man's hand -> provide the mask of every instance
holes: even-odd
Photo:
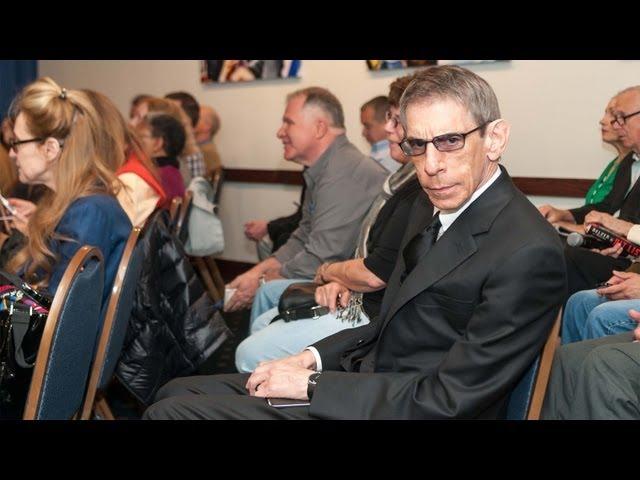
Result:
[[[640,312],[637,311],[633,309],[630,309],[628,313],[630,318],[634,320],[639,323],[638,327],[634,330],[634,337],[636,342],[640,342]]]
[[[611,286],[598,289],[597,293],[606,297],[610,300],[637,299],[640,299],[640,274],[629,272],[621,272],[613,270],[613,275],[607,282]]]
[[[569,210],[565,210],[557,209],[550,205],[541,205],[538,209],[543,216],[552,224],[557,222],[564,221],[571,223],[575,223],[575,219]]]
[[[584,225],[580,224],[576,224],[575,222],[559,221],[558,222],[554,222],[552,223],[554,227],[561,227],[565,230],[567,230],[571,232],[576,232],[582,234],[584,233]]]
[[[259,286],[259,280],[260,276],[251,272],[247,272],[235,278],[228,286],[230,288],[235,288],[236,291],[227,304],[224,305],[224,310],[228,312],[232,312],[247,308],[251,305],[252,301]]]
[[[316,367],[315,358],[310,351],[306,350],[299,354],[278,360],[261,362],[249,378],[246,385],[247,390],[251,396],[278,398],[307,399],[307,389],[308,379]]]
[[[257,241],[261,240],[264,236],[268,234],[267,222],[263,220],[253,220],[248,222],[244,226],[244,232],[246,237],[252,240]]]
[[[328,307],[332,313],[335,312],[338,306],[347,307],[351,294],[350,290],[343,285],[337,282],[331,282],[329,283],[318,287],[315,292],[315,300],[319,305]]]
[[[35,212],[37,208],[35,204],[29,201],[16,198],[9,198],[8,200],[12,207],[16,210],[16,214],[13,216],[12,225],[15,228],[25,235],[27,234],[27,227],[29,219]]]
[[[603,249],[591,249],[592,252],[598,253],[604,256],[610,256],[614,258],[618,258],[623,252],[623,248],[621,244],[618,244],[618,245]]]
[[[585,217],[585,228],[588,223],[598,223],[617,234],[626,238],[633,224],[617,218],[609,214],[596,211],[590,211]]]

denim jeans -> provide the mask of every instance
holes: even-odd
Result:
[[[369,320],[365,313],[361,313],[361,321],[355,325],[337,318],[335,314],[329,313],[316,319],[310,318],[287,322],[280,320],[270,324],[271,320],[278,314],[277,306],[260,315],[252,322],[250,336],[240,343],[236,351],[235,360],[238,371],[242,373],[252,372],[260,361],[278,359],[299,353],[308,346],[339,331],[368,324]]]
[[[578,291],[570,297],[564,310],[561,339],[563,344],[623,333],[635,329],[638,324],[628,316],[628,310],[633,309],[640,310],[640,299],[624,300],[610,300],[593,290]]]

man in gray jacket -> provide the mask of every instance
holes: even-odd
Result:
[[[342,106],[336,97],[326,89],[318,87],[309,87],[289,94],[278,137],[283,142],[285,159],[308,167],[303,175],[307,186],[300,225],[287,242],[275,254],[233,280],[227,287],[237,290],[225,306],[226,311],[235,311],[250,306],[260,284],[267,280],[286,279],[290,281],[269,282],[279,294],[285,285],[299,279],[313,279],[317,268],[325,262],[342,261],[352,256],[361,223],[375,197],[380,191],[388,172],[359,151],[346,137]]]

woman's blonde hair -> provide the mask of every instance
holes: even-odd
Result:
[[[140,161],[156,180],[160,183],[160,178],[157,168],[153,162],[144,152],[144,149],[138,136],[134,129],[130,126],[112,101],[102,93],[88,89],[83,89],[82,92],[84,92],[92,103],[101,119],[107,134],[105,139],[109,141],[104,146],[104,151],[111,152],[109,156],[115,160],[115,171],[125,163],[130,154],[134,153]]]
[[[174,102],[165,98],[152,97],[144,100],[148,107],[149,113],[161,113],[170,115],[181,122],[185,130],[186,136],[186,140],[185,145],[180,156],[184,156],[191,155],[199,151],[193,130],[191,120],[182,108]]]
[[[52,171],[56,190],[47,192],[38,204],[47,208],[38,208],[29,220],[27,245],[8,263],[7,268],[15,272],[25,266],[25,279],[40,286],[46,286],[54,266],[58,260],[49,245],[52,240],[63,241],[72,240],[55,233],[55,229],[69,206],[79,198],[94,194],[105,194],[114,195],[119,184],[114,172],[121,157],[106,147],[109,143],[108,134],[96,110],[86,94],[78,90],[69,90],[62,88],[50,78],[44,77],[26,86],[14,100],[10,109],[10,117],[14,123],[19,114],[23,115],[27,129],[34,136],[45,140],[51,138],[57,139],[61,146],[61,151]],[[124,144],[122,146],[120,155],[124,155]]]

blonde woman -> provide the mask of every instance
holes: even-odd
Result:
[[[115,197],[116,188],[121,185],[114,173],[117,162],[105,148],[107,133],[96,110],[83,92],[61,88],[52,79],[44,77],[28,85],[14,101],[10,113],[13,126],[10,154],[15,160],[20,181],[27,184],[44,184],[50,189],[39,203],[42,207],[26,212],[23,203],[13,199],[9,200],[17,210],[15,221],[22,224],[28,236],[27,244],[8,264],[7,268],[22,275],[25,280],[54,294],[70,259],[81,246],[87,244],[99,247],[104,257],[105,265],[105,288],[103,300],[107,299],[125,243],[131,230],[131,223]]]

